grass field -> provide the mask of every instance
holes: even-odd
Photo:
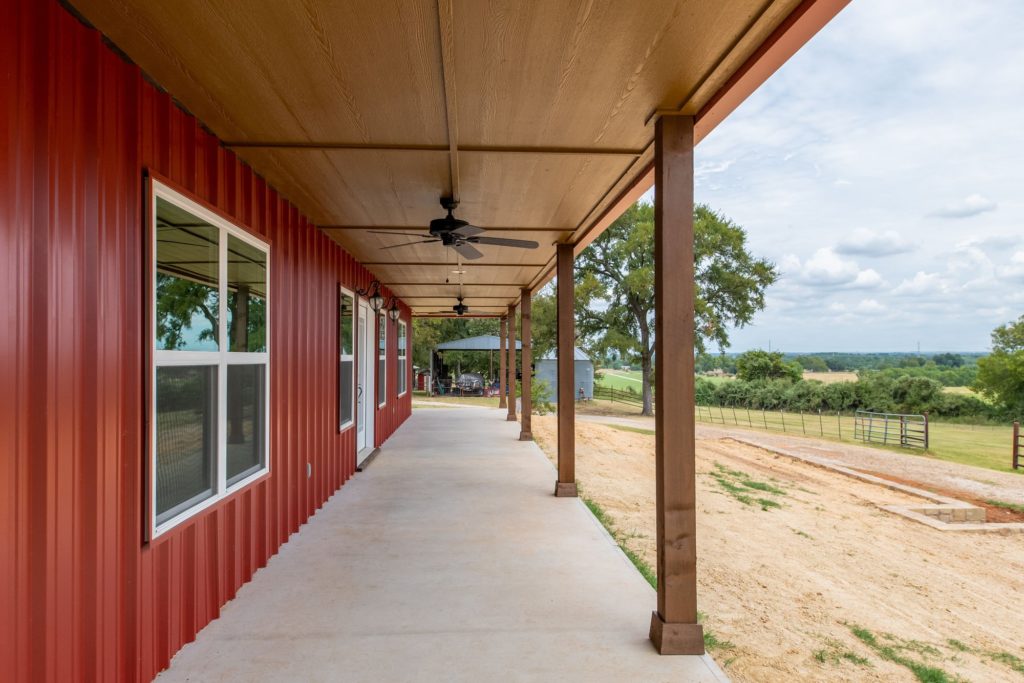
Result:
[[[639,394],[642,386],[642,376],[640,371],[627,371],[608,369],[601,369],[596,372],[595,381],[601,385],[610,388],[620,390],[632,390]]]
[[[806,380],[813,380],[825,383],[848,382],[856,382],[858,379],[857,374],[853,372],[817,372],[805,371],[802,377]]]
[[[927,454],[938,459],[1001,471],[1024,474],[1024,470],[1013,470],[1011,466],[1012,426],[972,425],[931,421],[930,426],[930,447]],[[850,416],[822,415],[807,413],[802,414],[776,411],[763,411],[712,407],[699,407],[698,420],[702,422],[781,432],[855,443],[862,443],[854,440],[854,418]],[[916,449],[905,449],[894,445],[890,450],[909,454],[922,453]]]

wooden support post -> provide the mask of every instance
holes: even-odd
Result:
[[[516,304],[509,304],[508,309],[508,372],[507,385],[509,386],[507,408],[508,408],[507,421],[516,421],[516,347]]]
[[[507,373],[506,342],[507,329],[506,328],[506,320],[503,316],[500,321],[499,344],[499,409],[507,407],[506,389]]]
[[[522,377],[521,433],[520,440],[525,441],[532,440],[532,394],[532,339],[531,316],[531,291],[527,288],[522,288],[520,308],[522,347],[521,357]]]
[[[1012,468],[1016,470],[1019,468],[1020,457],[1020,423],[1016,421],[1013,424],[1013,438],[1012,461]]]
[[[697,621],[695,470],[694,261],[693,186],[694,117],[672,114],[657,119],[655,133],[655,385],[658,389],[655,414],[656,458],[657,563],[658,590],[657,611],[653,613],[649,637],[660,654],[704,654],[703,628]]]
[[[570,244],[557,244],[557,361],[558,475],[554,494],[559,497],[577,497],[577,490],[575,479],[575,391],[574,368],[575,335],[574,314],[574,247]]]

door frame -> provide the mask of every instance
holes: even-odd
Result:
[[[356,345],[357,356],[356,379],[357,392],[356,419],[356,465],[360,465],[372,452],[375,446],[375,412],[376,362],[375,353],[377,340],[376,331],[371,328],[370,321],[376,319],[372,310],[363,300],[358,301]]]

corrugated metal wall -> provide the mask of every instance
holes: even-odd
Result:
[[[0,129],[5,149],[0,173],[0,672],[18,681],[149,680],[202,628],[286,539],[354,472],[354,432],[336,432],[336,283],[365,288],[372,276],[160,92],[54,0],[4,2],[0,8]],[[144,375],[143,292],[143,171],[149,167],[267,237],[272,245],[271,475],[147,545],[143,544]],[[384,439],[410,414],[409,396],[391,401],[377,419],[378,442]]]

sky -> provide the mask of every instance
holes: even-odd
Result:
[[[771,347],[782,351],[917,351],[987,351],[992,328],[1024,315],[1024,3],[1019,0],[855,0],[696,148],[696,198],[746,228],[751,252],[776,262],[781,279],[768,290],[766,307],[748,327],[731,332],[732,351]]]

